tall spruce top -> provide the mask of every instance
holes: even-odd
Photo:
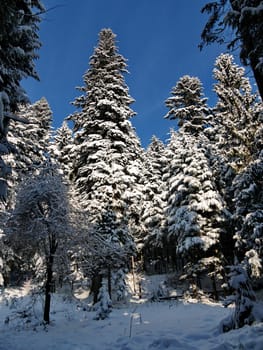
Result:
[[[116,40],[116,36],[111,29],[102,29],[99,35],[99,39],[98,46],[95,48],[94,53],[90,60],[90,66],[93,68],[100,68],[98,69],[108,68],[115,69],[126,72],[126,63],[124,58],[118,53],[118,49],[115,42]],[[114,61],[115,65],[110,65]]]
[[[133,110],[128,106],[134,101],[129,95],[129,90],[125,82],[123,74],[127,72],[127,66],[125,58],[118,53],[115,41],[116,36],[111,29],[103,29],[99,34],[99,40],[93,54],[90,58],[89,64],[89,68],[83,77],[85,86],[80,88],[85,94],[76,99],[73,104],[78,108],[81,108],[85,116],[85,122],[79,114],[77,118],[73,116],[69,119],[73,119],[75,123],[74,130],[76,131],[82,128],[87,121],[98,120],[97,119],[117,122],[127,120],[135,114]]]
[[[183,128],[183,130],[192,134],[197,134],[202,131],[203,131],[206,117],[209,113],[207,103],[207,98],[203,98],[203,86],[199,78],[186,75],[181,77],[177,83],[173,88],[171,92],[172,96],[168,98],[165,102],[166,105],[169,109],[168,113],[166,114],[164,118],[171,119],[178,119],[178,126]]]

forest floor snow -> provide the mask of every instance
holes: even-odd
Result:
[[[145,301],[133,298],[127,303],[114,308],[107,320],[94,320],[95,312],[90,310],[83,300],[77,300],[58,294],[52,295],[51,316],[51,323],[48,327],[41,325],[43,301],[38,295],[32,309],[27,308],[32,305],[32,297],[28,295],[24,289],[9,289],[0,295],[0,350],[135,350],[225,350],[240,349],[263,350],[263,322],[225,333],[219,333],[219,323],[234,310],[230,308],[225,308],[219,303],[214,303],[208,300],[200,302],[194,300],[182,301],[175,300],[158,302]]]

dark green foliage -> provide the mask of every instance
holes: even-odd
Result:
[[[2,0],[0,10],[0,44],[1,48],[0,57],[0,69],[1,73],[0,86],[0,92],[5,94],[8,98],[8,107],[11,112],[15,112],[18,108],[18,104],[28,102],[27,96],[20,85],[21,80],[26,77],[31,77],[39,79],[35,70],[34,61],[37,57],[37,51],[40,47],[38,35],[38,25],[40,21],[40,14],[44,9],[40,1],[10,0]]]
[[[250,275],[254,278],[260,278],[262,274],[262,265],[263,253],[262,249],[263,243],[263,174],[263,163],[262,157],[252,163],[241,173],[236,177],[233,183],[234,192],[235,210],[234,216],[236,227],[236,235],[235,235],[237,255],[241,261],[247,261],[247,263]]]
[[[204,45],[210,44],[215,42],[220,44],[227,43],[227,48],[233,50],[237,48],[240,50],[240,57],[243,64],[251,66],[262,100],[263,98],[263,63],[262,59],[263,55],[263,9],[261,0],[220,0],[216,1],[210,2],[203,7],[202,12],[206,12],[210,16],[205,26],[201,36],[202,40],[200,46],[202,49]],[[226,38],[229,31],[233,33],[232,38],[229,42]]]
[[[0,200],[6,201],[7,197],[7,179],[10,174],[10,169],[4,162],[1,157],[2,155],[14,152],[13,148],[6,138],[10,119],[18,119],[13,113],[17,112],[19,104],[28,103],[28,98],[21,85],[21,79],[31,77],[38,79],[35,69],[34,62],[37,57],[37,51],[40,47],[38,35],[38,24],[40,21],[40,14],[44,9],[40,1],[36,0],[32,1],[19,0],[2,0],[0,8],[0,108]]]

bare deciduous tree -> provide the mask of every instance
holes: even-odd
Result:
[[[9,224],[14,237],[21,241],[27,252],[31,258],[37,253],[43,257],[43,261],[45,274],[45,280],[43,281],[45,293],[44,322],[49,323],[50,321],[49,315],[50,311],[51,295],[55,262],[63,253],[62,241],[69,231],[68,220],[68,207],[66,187],[63,183],[61,178],[52,167],[48,166],[47,169],[43,169],[40,174],[28,179],[19,190],[17,197],[17,204]],[[21,246],[18,250],[21,255]]]

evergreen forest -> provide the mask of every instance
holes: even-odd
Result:
[[[98,313],[98,318],[105,318],[114,301],[121,301],[127,297],[126,279],[127,273],[136,276],[171,273],[185,295],[197,296],[206,293],[216,300],[231,294],[235,288],[239,291],[235,297],[244,298],[240,290],[247,287],[250,307],[253,301],[252,290],[263,289],[263,143],[263,116],[261,84],[255,92],[245,70],[245,65],[251,66],[256,81],[262,82],[262,32],[262,1],[230,1],[231,6],[241,6],[244,23],[233,17],[226,24],[234,29],[242,45],[243,66],[236,63],[231,52],[219,54],[214,64],[213,75],[215,82],[216,103],[209,107],[200,78],[188,75],[181,76],[164,102],[168,112],[162,118],[174,120],[174,129],[170,130],[168,142],[164,142],[153,135],[149,146],[144,150],[132,124],[135,113],[132,108],[133,99],[126,84],[127,62],[117,48],[115,34],[110,28],[100,30],[97,44],[90,56],[89,65],[83,76],[83,85],[77,89],[79,94],[73,103],[76,112],[65,117],[60,128],[52,129],[53,113],[45,97],[31,104],[20,84],[23,77],[38,78],[33,65],[39,48],[38,26],[44,9],[40,1],[3,1],[0,7],[0,13],[4,20],[0,25],[0,198],[0,289],[22,285],[28,280],[33,281],[37,291],[45,295],[44,322],[50,323],[51,294],[66,286],[71,289],[81,286],[89,288],[94,304],[106,299],[108,308]],[[227,1],[221,0],[207,5],[204,9],[211,17],[202,35],[203,45],[221,40],[212,33]],[[257,13],[260,18],[257,28],[258,46],[253,49],[258,61],[252,62],[245,34]],[[254,320],[242,314],[238,320],[239,327]],[[245,283],[237,286],[232,276],[243,276]],[[250,3],[257,11],[243,10],[243,3]],[[235,327],[226,323],[226,329]]]

